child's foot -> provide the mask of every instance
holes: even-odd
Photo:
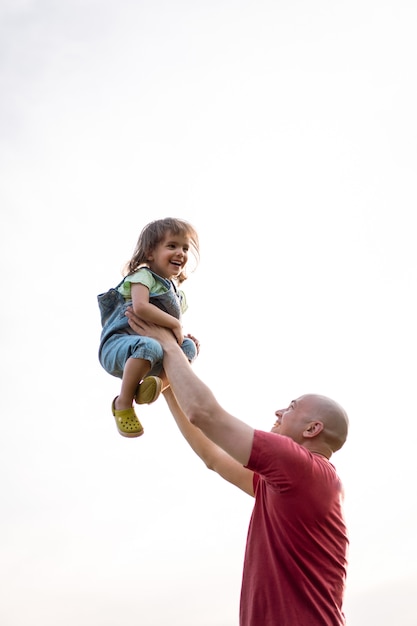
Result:
[[[122,410],[118,410],[114,407],[117,397],[113,400],[112,407],[112,413],[115,418],[116,423],[119,433],[123,436],[131,438],[140,436],[145,432],[140,422],[135,413],[134,408],[130,408]]]
[[[162,381],[159,377],[153,376],[148,376],[139,384],[136,393],[135,400],[137,404],[148,404],[152,403],[157,400],[161,392],[162,388]]]

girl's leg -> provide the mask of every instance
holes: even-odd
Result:
[[[124,369],[120,393],[118,397],[115,400],[115,410],[123,410],[132,408],[133,403],[138,385],[149,371],[150,369],[150,362],[144,359],[131,357],[127,359]]]
[[[154,370],[159,369],[155,366],[163,361],[163,350],[159,343],[150,338],[136,335],[114,334],[101,345],[99,352],[100,363],[108,373],[122,380],[120,395],[114,399],[111,408],[119,433],[126,437],[138,437],[142,435],[144,430],[133,408],[133,399],[138,404],[150,404],[156,400],[161,390],[161,382],[157,376],[149,375],[152,366]]]

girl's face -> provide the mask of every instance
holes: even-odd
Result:
[[[179,234],[175,235],[168,231],[163,239],[154,249],[148,258],[148,264],[151,270],[164,278],[169,279],[177,278],[187,263],[190,244],[190,237]]]

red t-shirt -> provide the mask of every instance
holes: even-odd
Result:
[[[343,487],[333,465],[321,455],[313,454],[288,437],[255,430],[253,446],[247,467],[254,471],[255,503],[248,531],[241,595],[240,626],[341,626],[345,624],[342,606],[346,573],[348,540],[342,509]]]

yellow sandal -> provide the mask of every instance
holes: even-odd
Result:
[[[132,438],[141,436],[144,432],[144,430],[133,408],[122,410],[118,410],[114,407],[117,397],[113,400],[112,407],[112,413],[115,419],[118,430],[121,435],[127,437]]]
[[[157,400],[161,392],[162,388],[162,381],[159,377],[153,376],[148,376],[139,384],[136,391],[135,402],[138,404],[150,404]]]

